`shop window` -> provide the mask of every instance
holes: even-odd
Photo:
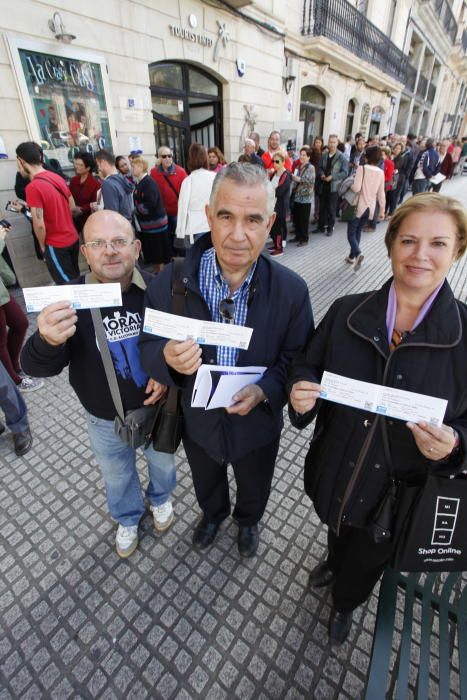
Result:
[[[49,54],[20,48],[18,51],[26,85],[40,137],[40,143],[47,157],[57,159],[63,168],[70,168],[74,158],[79,151],[94,152],[103,148],[112,149],[108,116],[101,70],[101,65],[93,62]]]

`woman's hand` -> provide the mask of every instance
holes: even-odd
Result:
[[[302,414],[306,413],[314,408],[317,399],[319,398],[322,388],[319,384],[302,380],[294,384],[291,391],[290,398],[291,405],[297,413]]]
[[[429,460],[436,461],[444,459],[450,455],[454,448],[457,440],[457,434],[451,427],[444,424],[440,427],[434,426],[422,421],[416,424],[410,422],[406,423],[407,427],[411,430],[418,448],[423,455]]]

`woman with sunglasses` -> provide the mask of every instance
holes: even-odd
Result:
[[[283,249],[285,246],[287,234],[286,218],[289,204],[289,200],[291,181],[291,176],[285,167],[287,155],[284,151],[278,151],[273,154],[272,162],[274,171],[270,176],[270,180],[275,190],[276,201],[274,210],[276,214],[276,218],[270,232],[270,235],[273,241],[273,246],[270,250],[271,255],[276,257],[283,255]]]

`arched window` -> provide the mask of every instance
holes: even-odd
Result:
[[[353,130],[355,111],[356,106],[354,100],[350,99],[348,103],[346,123],[345,132],[344,136],[346,137],[351,134],[353,134]]]
[[[301,91],[300,112],[300,121],[304,121],[304,138],[303,143],[311,146],[314,138],[323,135],[324,117],[326,102],[326,96],[320,89],[314,86],[304,86]]]
[[[193,65],[179,62],[162,62],[149,65],[149,69],[156,148],[162,145],[168,146],[174,152],[174,161],[178,164],[184,166],[189,145],[193,142],[202,143],[206,148],[217,146],[223,151],[222,114],[222,88],[220,82],[201,69]]]

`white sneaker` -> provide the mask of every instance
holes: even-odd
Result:
[[[359,254],[355,259],[354,268],[355,272],[359,270],[364,259],[364,255],[363,254]]]
[[[172,523],[174,518],[174,513],[171,501],[169,500],[164,503],[158,506],[151,505],[150,509],[153,515],[154,526],[157,531],[162,532],[168,529]]]
[[[123,558],[127,558],[134,552],[138,545],[138,525],[126,526],[119,524],[116,536],[116,549],[119,556]]]
[[[26,393],[34,391],[41,388],[45,384],[43,379],[34,378],[23,374],[22,381],[16,386],[22,393]]]

